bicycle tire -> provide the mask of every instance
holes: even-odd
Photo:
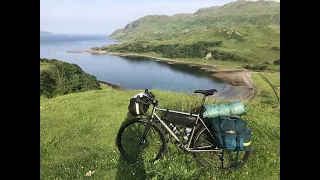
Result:
[[[141,147],[139,144],[142,135],[144,131],[148,121],[149,120],[137,118],[129,120],[122,125],[119,130],[117,136],[117,145],[121,155],[130,163],[135,163],[140,160],[144,161],[148,161],[152,163],[156,160],[161,159],[162,155],[166,153],[167,147],[165,136],[163,132],[158,125],[154,124],[151,125],[146,137],[146,142]],[[155,153],[150,152],[150,147],[157,152]],[[153,137],[153,132],[160,139],[154,139],[157,137]],[[152,148],[151,145],[156,145],[156,147]]]
[[[228,171],[232,171],[241,168],[248,160],[251,153],[251,149],[247,151],[239,151],[238,163],[236,168],[234,167],[235,161],[236,152],[224,151],[224,165],[222,168],[221,156],[220,152],[195,152],[193,153],[197,160],[205,167],[210,168],[215,170]],[[221,150],[217,145],[215,138],[212,138],[205,127],[201,127],[203,128],[200,128],[195,137],[193,143],[193,147],[195,150],[199,150],[201,146],[199,145],[203,142],[199,142],[204,138],[206,142],[211,144],[212,147],[208,149],[219,149]],[[210,159],[206,160],[201,156],[201,155],[205,155]]]

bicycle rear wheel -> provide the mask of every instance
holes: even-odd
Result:
[[[213,151],[201,152],[195,152],[194,154],[196,158],[203,166],[217,170],[225,170],[230,171],[238,169],[242,167],[247,161],[250,155],[251,151],[251,150],[247,151],[239,151],[238,159],[238,163],[236,169],[234,166],[236,162],[236,152],[224,151],[223,154],[223,164],[222,161],[222,151],[217,151],[211,152]],[[204,127],[198,131],[198,132],[195,137],[193,142],[193,146],[194,150],[221,150],[218,146],[215,137],[213,137],[209,134],[208,130]]]
[[[142,136],[147,126],[148,119],[141,119],[137,118],[137,119],[128,120],[127,122],[120,127],[117,137],[117,145],[119,150],[121,154],[125,159],[131,163],[134,163],[138,161],[147,161],[152,163],[156,160],[161,158],[162,154],[166,153],[167,145],[164,134],[161,129],[156,124],[152,124],[146,136],[145,140],[143,140],[141,145]]]

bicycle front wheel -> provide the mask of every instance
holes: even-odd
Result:
[[[218,147],[217,143],[216,138],[210,135],[208,130],[204,127],[199,130],[194,139],[193,143],[193,147],[195,150],[199,150],[199,151],[194,153],[194,154],[196,158],[203,166],[217,170],[225,170],[230,171],[241,168],[247,161],[250,155],[251,151],[252,150],[244,151],[239,151],[238,159],[238,163],[236,167],[236,169],[234,166],[236,162],[236,152],[224,151],[222,157],[222,152],[220,148]],[[217,150],[215,151],[200,151],[201,150]]]
[[[117,137],[117,145],[119,150],[121,154],[125,159],[131,163],[134,163],[138,161],[145,161],[153,163],[156,160],[161,158],[166,151],[167,145],[164,134],[157,124],[152,124],[145,138],[143,141],[142,136],[147,126],[148,119],[142,119],[139,118],[135,119],[129,120],[120,127]]]

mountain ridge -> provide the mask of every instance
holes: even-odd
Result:
[[[53,34],[53,33],[46,31],[40,31],[40,34]]]
[[[183,13],[175,14],[171,16],[165,15],[148,15],[137,19],[127,24],[124,28],[116,30],[109,35],[109,38],[121,41],[143,40],[166,39],[182,36],[187,33],[196,29],[203,29],[220,26],[257,25],[280,25],[280,3],[273,1],[265,1],[261,0],[257,1],[249,1],[241,0],[228,3],[221,6],[213,6],[199,9],[193,14]]]

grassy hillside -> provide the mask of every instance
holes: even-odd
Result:
[[[100,49],[115,52],[123,52],[120,50],[126,47],[153,47],[161,45],[165,45],[178,43],[185,45],[196,43],[200,41],[207,42],[213,42],[222,41],[222,45],[215,47],[209,47],[207,51],[209,52],[215,50],[221,52],[232,54],[236,56],[242,57],[248,60],[248,62],[242,62],[240,61],[236,62],[228,59],[223,62],[214,58],[207,60],[203,59],[205,56],[189,58],[175,58],[175,59],[184,61],[230,66],[238,66],[242,68],[243,65],[250,64],[263,64],[270,65],[270,69],[279,70],[280,66],[274,66],[273,61],[274,61],[280,58],[280,27],[276,24],[271,26],[248,26],[220,27],[210,28],[202,30],[197,30],[181,37],[170,39],[172,40],[165,40],[139,41],[113,45],[103,47]],[[142,54],[146,54],[158,57],[163,57],[165,55],[146,50],[144,53],[138,52]],[[124,52],[137,53],[137,52],[128,50]]]
[[[197,30],[200,29],[223,26],[224,25],[228,26],[251,25],[280,25],[280,2],[258,0],[254,2],[250,1],[238,0],[221,6],[215,6],[206,8],[202,8],[192,14],[176,14],[172,16],[162,15],[149,15],[138,19],[126,25],[124,28],[115,31],[108,37],[121,41],[146,40],[159,39],[164,40],[182,36]]]
[[[166,58],[195,63],[215,65],[221,67],[241,69],[264,70],[271,72],[280,72],[280,65],[275,65],[274,61],[278,60],[280,63],[280,3],[272,1],[249,1],[240,0],[220,6],[216,6],[200,9],[193,14],[178,14],[171,16],[158,15],[146,16],[128,24],[125,28],[117,30],[109,36],[125,43],[101,47],[93,47],[94,50],[102,50],[113,52],[141,54],[156,57]],[[202,42],[210,43],[223,42],[218,46],[197,46]],[[213,56],[208,59],[204,59],[209,52]]]
[[[65,95],[50,99],[40,99],[40,179],[130,179],[240,179],[253,179],[276,180],[280,178],[280,108],[277,100],[269,84],[257,73],[252,73],[253,80],[261,90],[259,95],[248,104],[249,112],[245,117],[248,122],[248,126],[252,128],[254,133],[252,140],[253,153],[248,162],[243,168],[235,172],[214,172],[204,168],[190,155],[185,153],[174,145],[170,144],[171,150],[164,159],[152,166],[147,163],[135,165],[129,165],[121,158],[115,144],[115,140],[118,129],[126,119],[131,118],[128,114],[127,108],[130,97],[143,90],[117,91],[105,86],[102,90],[96,90]],[[187,111],[195,107],[200,103],[200,99],[190,95],[159,91],[152,91],[159,101],[159,106],[179,110]],[[84,175],[90,170],[95,171],[90,178]],[[279,82],[277,78],[271,79],[271,83],[275,85]]]

